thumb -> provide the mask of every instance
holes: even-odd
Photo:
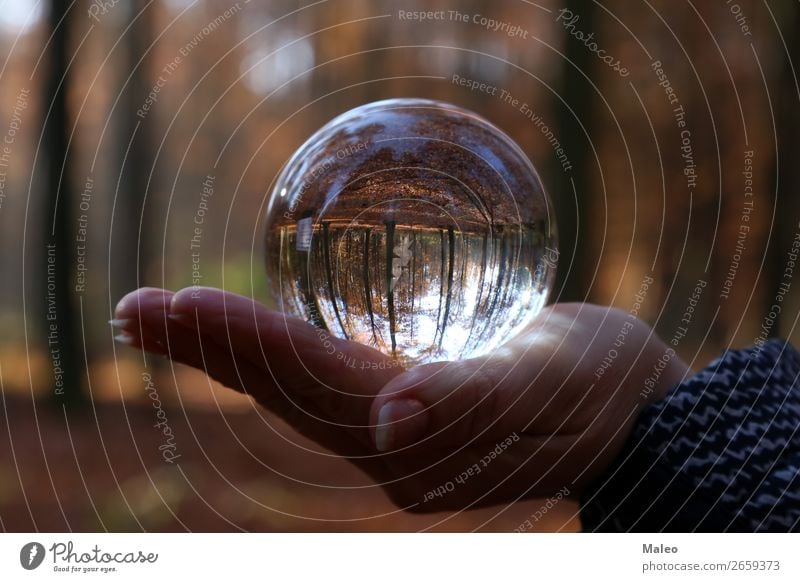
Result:
[[[373,402],[370,417],[375,445],[379,451],[397,450],[423,441],[427,446],[441,448],[456,448],[490,439],[504,438],[526,424],[520,417],[521,401],[528,386],[517,380],[520,374],[514,374],[514,361],[486,358],[477,358],[458,362],[440,362],[419,366],[395,377],[385,385]]]

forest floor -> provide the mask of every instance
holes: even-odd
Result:
[[[158,412],[147,400],[97,398],[69,412],[29,395],[5,392],[2,399],[3,415],[9,425],[0,429],[0,529],[7,531],[354,531],[512,531],[542,507],[542,500],[530,500],[501,508],[496,507],[454,514],[413,515],[396,509],[378,487],[353,466],[299,436],[287,426],[236,394],[236,403],[222,406],[164,405],[162,417],[166,417],[173,437],[169,442],[155,425]],[[534,525],[534,531],[577,531],[576,505],[563,500]],[[162,452],[168,449],[178,457],[174,463],[165,462]]]

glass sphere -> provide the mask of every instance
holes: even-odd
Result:
[[[436,361],[463,359],[487,354],[522,330],[543,308],[551,290],[558,256],[553,210],[534,167],[516,143],[495,126],[473,112],[442,102],[420,99],[390,99],[357,107],[328,122],[299,148],[279,175],[268,203],[266,219],[266,268],[277,308],[302,317],[319,328],[322,342],[328,334],[365,344],[392,356],[405,366]]]

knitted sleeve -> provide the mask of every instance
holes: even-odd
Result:
[[[643,410],[625,448],[613,467],[584,493],[581,500],[581,517],[585,531],[687,532],[692,531],[783,532],[800,530],[800,356],[790,344],[780,340],[772,340],[754,348],[727,351],[702,372],[672,389],[667,397]]]

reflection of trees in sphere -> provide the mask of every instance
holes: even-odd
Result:
[[[534,168],[519,147],[504,133],[474,113],[440,102],[417,99],[394,99],[364,105],[339,116],[313,135],[293,156],[278,179],[267,208],[266,263],[270,285],[281,309],[301,316],[334,335],[366,344],[396,357],[404,365],[484,355],[512,337],[544,307],[552,285],[557,255],[552,209]]]

